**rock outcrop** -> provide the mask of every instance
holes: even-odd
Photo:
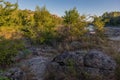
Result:
[[[95,50],[93,50],[89,52],[80,51],[72,52],[67,52],[59,55],[54,58],[48,66],[47,69],[46,76],[45,80],[114,80],[115,76],[114,78],[115,74],[114,76],[114,71],[116,67],[116,63],[113,59],[102,52]]]
[[[28,66],[32,73],[34,73],[35,77],[36,76],[35,80],[43,80],[45,74],[43,73],[45,73],[46,65],[47,65],[49,61],[48,62],[48,58],[40,57],[37,57],[33,58],[27,61],[26,64]]]
[[[115,36],[120,36],[120,28],[116,27],[105,27],[105,33],[106,35],[111,37],[112,36],[117,37]]]
[[[109,39],[113,41],[120,41],[120,28],[116,27],[106,27],[105,30],[105,35],[108,36]]]
[[[18,64],[18,67],[14,67],[5,71],[4,73],[0,73],[0,78],[2,76],[3,77],[10,78],[8,79],[15,80],[43,80],[45,74],[46,66],[49,62],[49,60],[52,60],[46,57],[37,56],[39,57],[34,57],[30,59],[24,61]]]
[[[24,69],[24,71],[26,74],[27,79],[25,80],[43,80],[44,77],[47,64],[49,63],[51,59],[47,57],[40,56],[36,56],[36,57],[31,58],[24,61],[19,64],[19,66],[20,66],[23,71]]]

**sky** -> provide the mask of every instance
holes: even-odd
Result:
[[[88,15],[96,15],[100,16],[101,15],[105,12],[118,11],[120,11],[120,0],[18,0],[18,1],[19,7],[21,9],[26,9],[35,10],[35,8],[37,5],[41,7],[45,5],[48,10],[53,14],[57,14],[59,16],[63,16],[65,11],[66,10],[73,9],[71,8],[76,7],[80,14],[83,15],[83,14]],[[5,1],[11,1],[9,2],[15,3],[17,0],[7,0]]]

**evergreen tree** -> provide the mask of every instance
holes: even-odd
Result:
[[[96,30],[101,31],[103,30],[105,24],[103,23],[105,22],[103,22],[101,17],[94,16],[94,20],[93,23],[96,29]]]
[[[12,24],[11,22],[11,18],[10,15],[11,15],[13,11],[15,11],[18,7],[17,3],[13,4],[9,3],[11,2],[6,2],[3,0],[1,0],[0,3],[0,26],[7,25],[8,25],[8,26]]]
[[[71,9],[69,11],[65,11],[65,16],[63,16],[64,22],[67,26],[68,27],[66,31],[68,31],[66,35],[65,33],[66,36],[71,37],[72,40],[72,37],[77,37],[78,38],[82,35],[84,34],[84,29],[87,25],[87,21],[86,23],[85,18],[86,18],[83,14],[81,17],[77,10],[78,9],[75,8]]]

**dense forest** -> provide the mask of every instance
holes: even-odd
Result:
[[[114,27],[120,27],[120,12],[106,12],[101,16],[90,16],[93,20],[89,21],[87,19],[88,16],[84,15],[81,15],[76,8],[75,8],[65,11],[65,15],[61,17],[58,16],[49,12],[45,6],[42,7],[36,6],[35,11],[27,10],[28,9],[23,10],[19,9],[19,7],[18,3],[14,3],[7,2],[3,0],[0,0],[0,67],[7,67],[13,63],[15,62],[13,58],[19,51],[26,51],[25,46],[26,46],[25,41],[30,42],[30,44],[35,45],[43,44],[52,45],[56,45],[63,42],[70,42],[75,40],[78,41],[88,41],[92,38],[90,37],[88,40],[82,36],[87,36],[85,35],[89,33],[88,32],[85,28],[89,26],[89,24],[90,24],[94,25],[96,32],[97,32],[100,34],[98,35],[103,37],[102,31],[103,33],[104,31],[104,27],[109,27],[107,26]],[[101,39],[99,39],[94,43],[101,44],[101,43],[96,42],[100,40]]]

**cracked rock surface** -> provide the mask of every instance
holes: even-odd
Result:
[[[48,72],[46,73],[50,73],[46,79],[46,80],[50,80],[47,78],[50,78],[51,74],[52,74],[54,80],[67,80],[65,79],[74,80],[114,80],[114,71],[116,67],[116,62],[109,56],[100,51],[94,50],[92,50],[88,52],[82,52],[78,51],[74,52],[67,52],[59,55],[54,58],[48,66]]]

